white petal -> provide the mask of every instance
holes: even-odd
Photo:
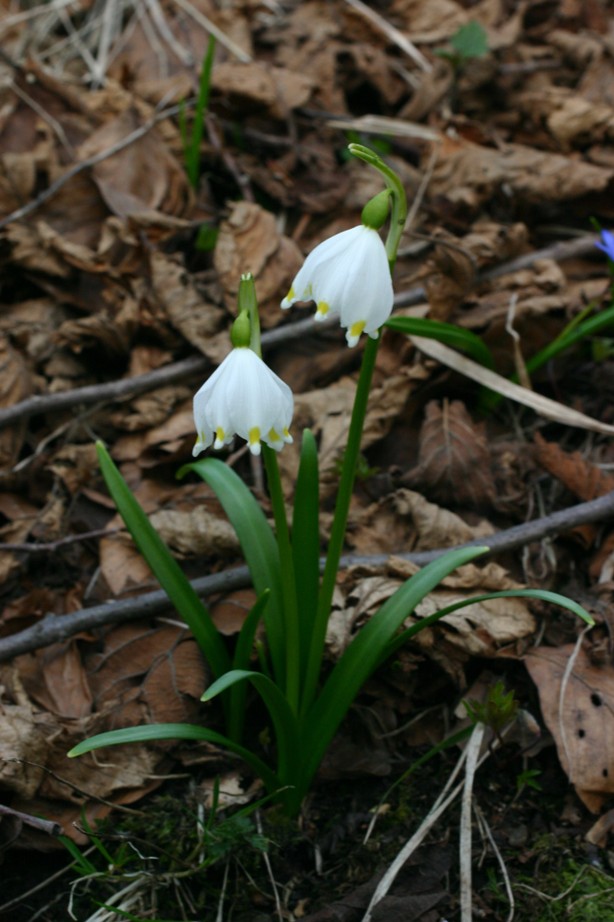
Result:
[[[237,434],[246,440],[253,454],[260,454],[260,441],[269,441],[268,432],[287,432],[292,420],[293,408],[293,397],[290,389],[251,349],[245,347],[234,349],[194,397],[194,419],[199,437],[193,452],[197,453],[212,444],[218,449],[229,443]],[[278,438],[280,448],[286,439]]]
[[[339,315],[341,325],[347,328],[347,343],[352,346],[357,343],[362,332],[373,336],[389,316],[393,305],[393,291],[386,250],[378,232],[362,224],[335,236],[316,247],[308,256],[282,306],[289,307],[294,301],[311,299],[316,302],[316,321],[330,315]]]

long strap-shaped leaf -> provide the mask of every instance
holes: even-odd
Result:
[[[341,721],[363,684],[380,662],[382,654],[387,648],[395,633],[421,600],[440,583],[442,579],[455,569],[487,551],[488,547],[471,547],[449,552],[426,566],[404,583],[357,634],[332,671],[323,689],[305,718],[303,747],[306,754],[303,775],[303,788],[306,790],[329,744]]]
[[[225,673],[230,667],[230,660],[223,642],[207,610],[176,561],[152,525],[102,443],[98,442],[96,446],[100,467],[111,495],[135,543],[171,601],[193,634],[216,677]]]
[[[262,698],[270,715],[275,731],[278,759],[277,776],[282,785],[294,786],[298,783],[302,759],[302,741],[300,737],[298,721],[288,702],[276,684],[268,677],[258,672],[246,670],[232,670],[213,683],[202,696],[202,701],[209,701],[218,694],[227,690],[237,683],[248,681],[252,683]]]
[[[277,791],[281,785],[274,772],[258,757],[241,745],[214,731],[197,725],[168,723],[170,724],[150,724],[105,732],[86,739],[69,751],[68,757],[76,757],[97,749],[120,744],[165,740],[204,740],[221,746],[239,755],[262,779],[271,792]]]
[[[414,624],[391,641],[384,655],[383,660],[393,653],[416,634],[431,624],[435,623],[447,615],[476,603],[502,598],[527,598],[536,599],[557,605],[568,610],[582,619],[590,626],[594,626],[594,619],[585,609],[573,600],[552,591],[531,588],[524,589],[497,591],[461,599],[419,620]]]
[[[400,317],[395,316],[388,319],[384,325],[391,329],[411,335],[415,335],[435,339],[449,346],[465,351],[475,360],[486,367],[492,369],[494,368],[494,361],[490,350],[477,335],[470,331],[452,324],[426,318]]]
[[[300,463],[295,490],[292,530],[292,545],[297,599],[299,611],[300,649],[299,661],[302,681],[306,668],[306,657],[309,649],[318,603],[318,596],[320,576],[319,559],[319,480],[317,446],[313,435],[310,430],[304,430],[303,435]]]
[[[261,508],[249,490],[237,474],[229,467],[218,459],[209,458],[181,467],[177,477],[182,477],[188,471],[194,471],[211,486],[223,507],[239,539],[257,594],[270,590],[270,596],[264,616],[270,653],[276,680],[283,688],[285,667],[283,643],[283,618],[279,555],[274,535]]]

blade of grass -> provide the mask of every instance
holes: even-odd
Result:
[[[184,133],[184,154],[188,178],[193,188],[197,188],[200,176],[200,150],[204,129],[204,122],[209,103],[211,76],[215,47],[215,37],[210,34],[207,50],[204,57],[201,70],[199,84],[199,90],[195,108],[193,124],[190,139],[187,138],[187,130],[184,123],[182,134]]]

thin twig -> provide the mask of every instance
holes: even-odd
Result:
[[[98,164],[124,149],[147,134],[159,122],[178,114],[182,107],[174,105],[155,114],[139,127],[109,147],[74,165],[31,201],[12,212],[0,220],[0,230],[12,223],[30,215],[51,198],[69,181],[81,172]]]
[[[391,43],[395,44],[405,53],[426,73],[432,73],[433,67],[426,57],[421,53],[405,34],[389,23],[378,13],[360,0],[346,0],[347,4],[375,26]]]
[[[0,804],[0,816],[4,815],[13,817],[30,826],[48,834],[56,837],[62,834],[62,827],[56,822],[47,820],[15,810],[7,806]]]
[[[482,811],[478,805],[474,803],[474,809],[478,822],[483,833],[487,838],[501,870],[510,907],[509,913],[505,922],[513,922],[515,913],[515,900],[514,895],[506,865],[500,850],[497,845],[491,829]]]
[[[23,543],[0,542],[0,552],[14,552],[51,554],[68,545],[87,540],[102,537],[107,537],[118,532],[121,529],[115,528],[111,529],[102,528],[66,536],[57,540],[46,542],[21,542]]]
[[[252,61],[252,57],[246,52],[221,30],[217,27],[213,21],[206,16],[188,0],[174,0],[175,4],[182,9],[185,13],[201,26],[240,61],[246,63]]]
[[[130,620],[158,616],[170,608],[168,597],[161,589],[127,600],[110,602],[61,616],[49,614],[36,624],[14,635],[0,639],[0,662],[15,656],[66,639],[81,631]],[[520,547],[527,543],[541,540],[545,537],[583,524],[594,523],[614,517],[614,490],[603,497],[562,510],[540,519],[502,531],[481,539],[477,539],[460,546],[465,547],[487,544],[490,550],[482,559]],[[191,584],[199,596],[204,597],[249,586],[251,582],[248,567],[242,567],[197,579]],[[369,556],[347,555],[341,558],[341,566],[345,568],[355,565],[382,566],[388,563],[390,555],[375,555]],[[396,557],[423,566],[453,549],[444,548],[424,552],[400,553]]]
[[[90,385],[72,390],[49,394],[31,396],[18,403],[0,410],[0,428],[15,422],[19,422],[38,414],[45,415],[80,406],[86,406],[98,403],[106,403],[128,397],[132,397],[188,378],[199,373],[204,373],[211,364],[203,355],[196,355],[135,377],[94,385]]]

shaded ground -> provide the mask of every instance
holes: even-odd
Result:
[[[468,608],[427,632],[368,684],[333,748],[297,831],[270,809],[237,821],[223,811],[204,835],[194,819],[209,816],[213,778],[220,776],[232,802],[257,795],[238,765],[210,746],[129,747],[109,762],[65,759],[68,748],[92,732],[150,721],[217,721],[198,702],[209,677],[196,645],[171,613],[138,608],[155,583],[118,522],[97,468],[93,441],[100,437],[190,577],[223,573],[241,562],[236,539],[207,486],[174,478],[194,444],[191,395],[226,353],[241,271],[252,270],[262,307],[266,358],[296,393],[295,431],[310,425],[319,441],[325,510],[332,506],[359,358],[336,327],[314,328],[305,310],[282,313],[278,306],[305,254],[321,240],[356,223],[363,203],[381,187],[376,175],[346,155],[350,139],[376,147],[402,178],[414,208],[394,277],[397,313],[448,321],[478,334],[493,353],[496,372],[534,387],[504,401],[485,390],[483,373],[432,343],[387,330],[380,351],[364,441],[364,464],[352,509],[347,551],[363,556],[390,554],[388,564],[350,566],[341,580],[329,641],[333,661],[351,633],[412,570],[403,554],[450,546],[569,510],[614,489],[611,279],[594,228],[613,226],[614,100],[612,9],[604,2],[519,3],[401,0],[364,6],[356,2],[136,2],[34,6],[0,3],[2,102],[0,109],[0,459],[0,659],[0,789],[7,808],[59,823],[83,852],[92,846],[86,830],[100,818],[105,855],[95,848],[78,872],[106,875],[73,890],[76,919],[95,919],[96,903],[113,899],[128,918],[215,919],[222,894],[225,918],[274,919],[274,879],[285,919],[362,920],[376,880],[427,815],[460,754],[451,748],[386,795],[391,783],[464,720],[463,698],[483,702],[499,680],[516,695],[519,713],[504,743],[480,767],[475,779],[474,918],[510,919],[510,888],[518,919],[610,919],[608,844],[614,749],[614,687],[609,622],[612,574],[609,506],[591,521],[583,506],[563,533],[550,529],[445,582],[417,617],[463,594],[523,584],[565,592],[591,610],[598,625],[578,643],[579,625],[567,614],[518,602]],[[372,919],[458,920],[458,804],[439,820]],[[19,896],[65,859],[48,833],[3,815],[0,830],[8,888],[0,914],[11,920],[68,918],[74,869],[39,895]],[[191,130],[200,69],[211,31],[217,36],[209,110],[189,183],[180,122]],[[240,582],[210,598],[217,625],[230,639],[252,601],[251,589]],[[64,634],[10,647],[24,630],[84,611],[98,613]],[[258,474],[239,445],[226,459],[256,489]],[[131,611],[103,627],[96,606],[129,599]],[[287,447],[280,457],[285,490],[291,495],[298,454]],[[381,797],[386,805],[367,845],[360,843]],[[567,348],[539,356],[563,335]]]

